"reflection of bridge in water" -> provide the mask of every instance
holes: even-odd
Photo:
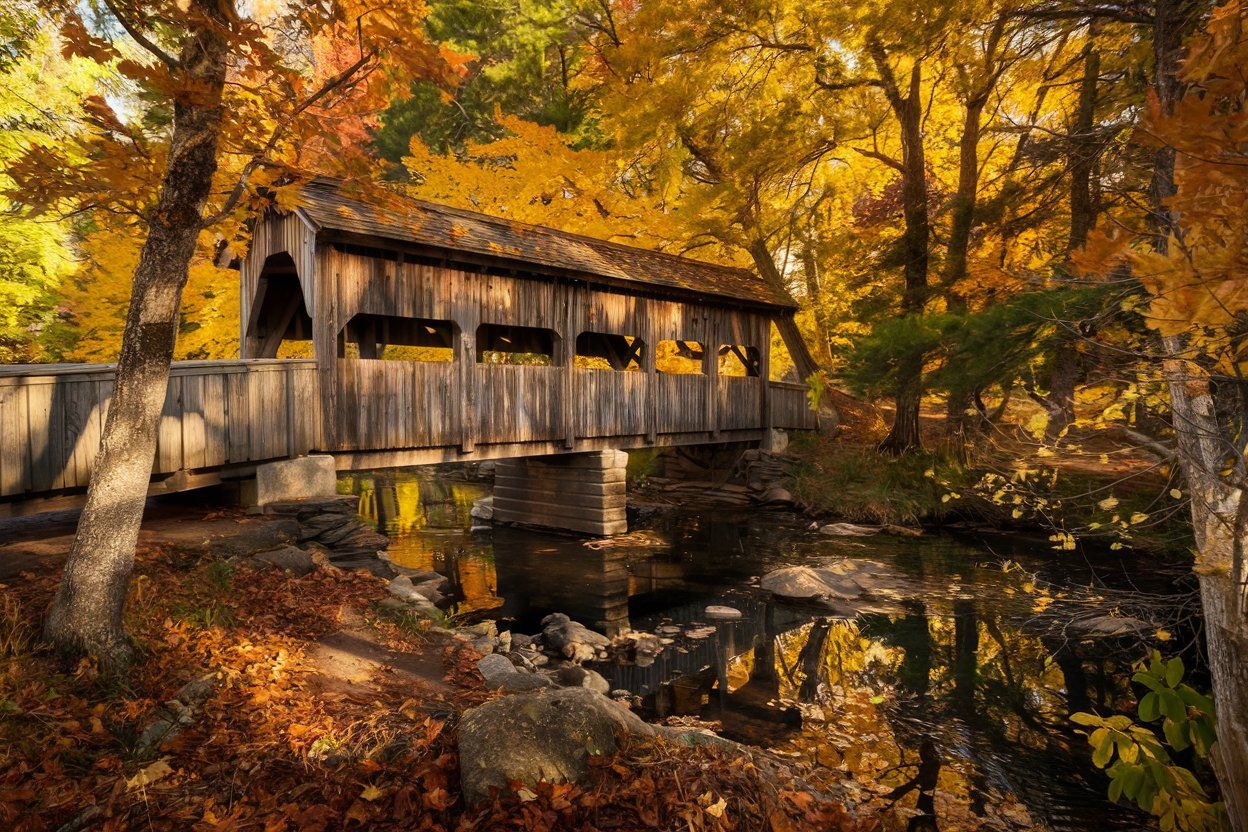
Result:
[[[411,535],[395,541],[400,558],[405,550],[426,559],[411,563],[455,574],[467,605],[487,602],[494,616],[512,618],[516,632],[534,633],[543,614],[559,610],[603,631],[628,627],[650,632],[663,623],[687,627],[705,622],[704,609],[708,603],[729,603],[744,614],[706,639],[679,639],[648,665],[599,666],[613,687],[646,694],[645,708],[657,715],[694,715],[714,722],[731,738],[774,747],[823,764],[837,781],[841,762],[869,773],[872,759],[906,804],[919,809],[915,828],[963,828],[950,804],[969,821],[979,814],[1000,813],[1007,802],[1038,829],[1139,828],[1139,816],[1104,803],[1101,776],[1090,768],[1083,739],[1068,730],[1068,713],[1093,707],[1112,712],[1125,694],[1120,662],[1027,629],[1030,604],[1008,607],[1009,589],[1026,579],[1022,573],[978,566],[982,551],[969,560],[941,560],[942,540],[902,541],[896,558],[876,550],[851,549],[889,564],[915,588],[894,613],[863,614],[854,620],[830,619],[811,611],[770,603],[748,583],[778,551],[791,563],[808,555],[783,541],[802,537],[778,527],[774,518],[691,516],[658,524],[666,545],[593,549],[578,540],[503,528],[475,537],[463,529],[472,500],[489,492],[487,485],[426,479],[394,481],[382,473],[375,503],[390,526],[434,524],[418,553],[403,549]],[[828,722],[803,721],[810,702],[824,709]],[[977,592],[949,591],[951,586],[975,587]]]

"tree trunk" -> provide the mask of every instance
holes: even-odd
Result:
[[[1225,458],[1237,454],[1235,444],[1219,422],[1207,377],[1194,363],[1182,357],[1186,346],[1181,336],[1162,337],[1163,369],[1168,385],[1179,464],[1188,485],[1198,559],[1196,569],[1200,586],[1208,657],[1218,718],[1218,737],[1211,754],[1232,829],[1248,829],[1248,616],[1248,577],[1243,553],[1248,542],[1248,506],[1241,479],[1235,486],[1221,475]],[[1178,0],[1157,0],[1153,12],[1154,92],[1163,115],[1169,115],[1178,97],[1178,67],[1183,39],[1183,27],[1192,19]],[[1176,193],[1174,148],[1162,146],[1155,151],[1151,193],[1154,233],[1153,248],[1160,252],[1168,251],[1170,234],[1178,227],[1166,201]]]
[[[1062,338],[1057,347],[1050,367],[1049,380],[1049,391],[1043,403],[1048,414],[1048,423],[1046,427],[1046,439],[1055,440],[1075,421],[1075,392],[1081,373],[1082,360],[1080,354],[1072,342],[1073,336]]]
[[[928,198],[922,128],[923,106],[921,83],[921,62],[916,60],[911,71],[908,93],[903,97],[897,89],[886,90],[901,127],[903,157],[902,170],[904,230],[902,239],[904,287],[902,303],[902,315],[919,315],[926,301],[929,252]],[[881,450],[893,453],[903,453],[920,449],[919,412],[922,395],[923,357],[908,356],[899,365],[895,420],[888,435],[880,445]],[[874,55],[878,67],[887,67],[887,59],[878,46]]]
[[[1096,222],[1096,210],[1093,192],[1093,175],[1099,143],[1095,134],[1095,115],[1100,67],[1099,53],[1095,48],[1095,27],[1090,27],[1083,55],[1084,69],[1080,84],[1079,105],[1075,122],[1071,128],[1071,157],[1069,197],[1070,210],[1068,256],[1085,245],[1089,234]],[[1075,343],[1079,335],[1063,329],[1058,334],[1058,341],[1050,367],[1048,393],[1044,403],[1049,417],[1046,433],[1047,439],[1056,440],[1075,420],[1075,391],[1082,374],[1082,360]]]
[[[1083,51],[1084,71],[1080,83],[1079,106],[1071,137],[1070,198],[1070,225],[1067,251],[1072,252],[1083,247],[1096,221],[1095,201],[1093,197],[1092,176],[1099,151],[1099,141],[1095,131],[1095,115],[1100,68],[1100,57],[1094,41],[1095,29],[1091,28],[1088,35],[1088,42]]]
[[[1242,488],[1231,487],[1220,474],[1223,461],[1233,447],[1220,428],[1206,377],[1190,362],[1179,357],[1184,346],[1180,337],[1163,338],[1168,356],[1163,365],[1170,392],[1179,463],[1188,486],[1198,556],[1196,565],[1203,609],[1207,652],[1218,719],[1218,740],[1211,754],[1233,829],[1243,829],[1248,821],[1248,620],[1245,616],[1248,601],[1244,552],[1248,539],[1248,504]]]
[[[807,292],[814,314],[818,340],[817,351],[821,358],[826,359],[830,357],[832,324],[827,311],[821,301],[822,288],[820,280],[818,259],[814,247],[815,234],[812,228],[810,233],[803,235],[801,259]]]
[[[950,312],[966,312],[967,302],[958,292],[956,286],[967,274],[968,253],[977,204],[978,178],[978,149],[981,133],[981,117],[983,107],[987,100],[986,94],[970,98],[965,105],[963,130],[959,142],[959,177],[953,205],[945,266],[942,282],[945,288],[946,304]],[[969,420],[967,411],[972,407],[971,391],[951,389],[947,404],[946,427],[955,444],[959,447],[963,445]]]
[[[800,378],[804,380],[817,371],[818,366],[798,328],[793,315],[785,315],[776,319],[775,323],[789,350]],[[787,289],[764,238],[760,234],[749,244],[748,250],[759,272],[772,287],[780,292],[787,294]]]
[[[45,638],[62,651],[97,655],[106,667],[120,668],[128,663],[133,651],[124,631],[122,616],[155,450],[157,424],[165,398],[178,321],[181,295],[203,223],[203,212],[216,168],[228,47],[223,28],[205,24],[191,34],[181,52],[178,68],[192,90],[176,103],[167,168],[136,271],[111,402],[77,534],[45,624]]]

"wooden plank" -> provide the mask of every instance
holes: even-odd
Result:
[[[764,428],[769,428],[773,426],[770,377],[771,339],[771,324],[770,319],[759,317],[756,324],[757,340],[759,352],[759,402],[760,418],[759,425]]]
[[[703,338],[703,371],[705,375],[704,383],[705,429],[711,432],[713,438],[719,437],[718,411],[718,350],[719,334],[715,318],[709,314],[706,319]]]
[[[66,455],[64,445],[64,406],[60,380],[26,385],[29,434],[29,451],[31,462],[31,490],[37,492],[65,488]]]
[[[6,437],[0,447],[0,495],[16,495],[29,490],[31,486],[31,474],[30,470],[27,401],[26,386],[11,386],[0,389],[0,436]]]
[[[230,463],[240,463],[254,459],[251,440],[251,415],[248,396],[248,375],[245,371],[232,372],[225,374],[226,430],[226,460]]]
[[[576,293],[573,287],[566,286],[561,294],[562,310],[562,327],[561,354],[557,363],[561,365],[562,370],[556,407],[558,411],[565,448],[574,448],[578,434],[586,435],[589,428],[588,420],[579,416],[575,400],[578,391],[577,380],[578,372],[575,365],[576,341],[580,327],[575,310]]]
[[[91,462],[98,448],[97,382],[68,377],[62,381],[61,395],[63,399],[62,416],[65,462],[64,487],[87,486]],[[97,429],[94,433],[95,446],[91,444],[93,422]]]
[[[183,468],[182,439],[182,377],[170,377],[160,418],[158,423],[156,451],[153,469],[155,473],[169,473]]]

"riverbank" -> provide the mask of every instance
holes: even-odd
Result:
[[[897,457],[878,451],[865,437],[796,434],[785,451],[790,460],[787,486],[802,509],[816,519],[883,525],[968,528],[1045,535],[1059,550],[1072,548],[1075,540],[1096,547],[1129,548],[1152,554],[1184,555],[1192,544],[1187,498],[1165,460],[1115,449],[1112,437],[1088,431],[1056,449],[1011,432],[979,437],[957,454],[933,436],[928,451]]]
[[[679,745],[661,737],[638,737],[610,753],[590,757],[582,783],[511,788],[474,807],[464,801],[457,731],[462,715],[503,695],[484,686],[471,636],[442,625],[455,623],[395,604],[387,580],[360,566],[344,569],[312,555],[292,572],[271,564],[290,561],[268,555],[300,542],[287,521],[226,511],[193,514],[185,509],[180,521],[166,516],[144,532],[125,618],[141,656],[126,679],[103,678],[87,660],[69,667],[39,648],[37,635],[69,538],[65,533],[8,544],[0,557],[26,552],[21,571],[7,575],[0,589],[0,737],[6,749],[0,769],[0,826],[11,829],[343,829],[357,824],[374,829],[650,828],[671,829],[852,829],[855,824],[835,805],[720,747]]]

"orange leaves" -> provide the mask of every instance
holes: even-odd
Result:
[[[1086,277],[1103,276],[1124,263],[1130,257],[1129,240],[1126,234],[1096,230],[1089,233],[1086,244],[1071,254],[1071,261],[1076,273]]]

